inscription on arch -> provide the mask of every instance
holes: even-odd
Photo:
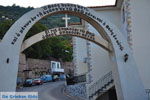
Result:
[[[95,39],[95,34],[85,30],[81,29],[71,28],[61,27],[59,28],[51,29],[44,31],[45,33],[46,34],[41,37],[44,39],[55,36],[64,35],[70,35],[75,36],[82,37],[89,40],[94,41]]]

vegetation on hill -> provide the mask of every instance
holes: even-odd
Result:
[[[0,38],[1,40],[7,31],[11,26],[14,22],[11,20],[4,20],[0,22]]]
[[[4,7],[5,6],[0,6],[0,22],[3,20],[7,19],[11,20],[15,20],[14,21],[21,17],[22,15],[29,11],[35,9],[32,7],[25,8],[23,7],[17,6],[14,4],[15,5]],[[61,17],[64,17],[64,14],[59,14],[55,15],[49,16],[45,18],[44,17],[41,21],[40,19],[40,23],[41,23],[48,27],[48,28],[61,27],[65,26],[65,21],[61,19],[63,18]],[[69,16],[71,19],[70,18],[69,23],[76,22],[80,22],[80,18],[73,16],[69,15]]]
[[[71,61],[72,59],[72,52],[73,50],[71,42],[71,37],[67,36],[58,36],[60,37],[55,37],[44,40],[41,42],[37,43],[34,45],[25,50],[24,53],[25,53],[27,57],[33,58],[44,59],[48,59],[50,56],[55,58],[60,59],[64,61]],[[25,13],[35,8],[30,7],[26,8],[14,5],[12,6],[8,6],[6,7],[0,6],[0,39],[2,39],[2,38],[7,31],[14,22]],[[33,35],[45,30],[49,28],[62,27],[66,26],[63,24],[65,23],[63,19],[62,21],[62,17],[65,15],[60,14],[59,15],[55,15],[47,17],[41,20],[32,27],[27,34],[25,38],[26,39],[32,36]],[[79,22],[80,20],[79,18],[72,16],[70,16],[72,20],[69,21],[72,22]]]
[[[56,58],[56,59],[60,59],[64,61],[71,61],[72,59],[72,47],[70,43],[70,40],[66,39],[67,38],[60,36],[62,37],[54,37],[47,39],[35,44],[35,45],[32,46],[25,50],[24,53],[25,53],[27,57],[32,58],[44,59],[48,59],[50,56]],[[47,29],[47,27],[40,23],[38,23],[34,25],[30,30],[26,36],[26,38],[30,37],[30,35],[33,35],[39,32],[43,31]]]

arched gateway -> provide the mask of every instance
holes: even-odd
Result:
[[[50,15],[58,13],[65,13],[77,16],[85,20],[91,24],[102,36],[102,37],[110,43],[112,48],[112,52],[110,52],[112,56],[112,60],[114,63],[113,71],[113,75],[115,80],[115,84],[118,100],[146,100],[146,98],[144,88],[141,81],[140,80],[139,76],[134,59],[133,58],[132,53],[126,40],[122,34],[117,27],[116,27],[105,18],[101,15],[96,13],[94,10],[77,5],[71,4],[52,4],[54,5],[49,5],[39,8],[37,8],[27,13],[17,20],[7,32],[6,34],[0,43],[0,91],[15,91],[16,81],[18,68],[19,56],[21,45],[26,34],[31,27],[38,21],[44,17]]]

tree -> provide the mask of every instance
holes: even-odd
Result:
[[[64,61],[71,61],[72,59],[72,55],[73,49],[71,44],[69,40],[65,40],[64,37],[60,36],[61,37],[54,37],[49,39],[51,47],[52,47],[52,52],[50,56],[54,57],[55,58],[60,59]]]
[[[0,38],[1,40],[7,31],[11,26],[14,22],[11,20],[5,20],[1,22],[0,25]]]
[[[49,56],[53,57],[57,59],[62,59],[64,61],[71,61],[72,59],[72,46],[70,42],[70,38],[65,37],[61,36],[57,37],[53,37],[42,41],[30,47],[26,50],[23,52],[25,53],[27,57],[41,59],[49,59]],[[45,26],[39,23],[38,23],[34,25],[27,34],[25,39],[29,37],[47,29]]]
[[[25,53],[27,57],[34,58],[43,59],[47,58],[52,51],[51,52],[51,47],[47,44],[49,44],[49,41],[47,40],[43,41],[42,41],[38,43],[37,43],[34,45],[25,50],[24,53]],[[36,23],[29,31],[26,36],[25,39],[26,39],[34,35],[47,29],[48,28],[43,25],[44,24],[39,23]]]

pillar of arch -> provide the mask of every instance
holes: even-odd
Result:
[[[79,5],[71,4],[51,4],[53,5],[42,6],[44,7],[34,9],[25,14],[14,23],[11,27],[6,33],[6,34],[0,43],[0,81],[1,79],[0,87],[0,91],[15,91],[16,81],[18,68],[19,58],[20,49],[24,38],[26,34],[33,25],[38,21],[44,17],[54,14],[58,13],[62,13],[74,15],[79,17],[90,23],[102,36],[102,37],[110,43],[111,43],[112,47],[112,52],[114,65],[113,70],[113,75],[115,82],[115,84],[118,100],[146,100],[146,97],[144,88],[138,73],[137,67],[126,39],[124,37],[117,27],[110,22],[102,15],[97,13],[93,10]]]

